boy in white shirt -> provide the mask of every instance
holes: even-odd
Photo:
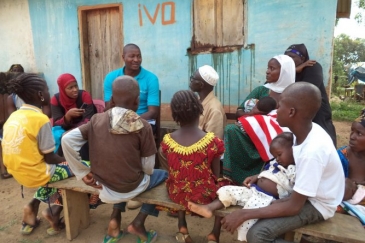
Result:
[[[256,209],[246,209],[238,210],[222,219],[222,225],[223,228],[233,233],[237,228],[243,222],[249,219],[258,218],[260,219],[249,231],[247,235],[247,243],[275,242],[288,242],[278,237],[285,233],[305,225],[325,220],[332,217],[343,198],[345,182],[344,175],[340,161],[331,139],[327,133],[317,124],[312,123],[313,118],[320,107],[321,103],[321,97],[319,89],[315,86],[306,82],[299,82],[288,86],[281,95],[277,112],[277,121],[281,127],[288,127],[295,136],[295,140],[293,148],[293,153],[296,166],[296,178],[293,192],[290,197],[283,199],[277,200],[267,207]]]

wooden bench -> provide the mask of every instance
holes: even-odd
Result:
[[[86,229],[89,225],[90,221],[89,216],[89,202],[87,193],[98,194],[98,190],[86,185],[81,181],[77,181],[75,177],[53,183],[48,185],[51,187],[62,189],[63,202],[64,206],[64,216],[66,227],[66,236],[68,240],[74,239],[78,234],[80,229]],[[324,222],[319,223],[302,227],[286,234],[284,239],[296,242],[300,242],[302,234],[310,235],[324,239],[347,243],[365,243],[365,230],[357,219],[351,216],[340,214],[336,214],[334,217]],[[177,210],[183,210],[183,207],[173,202],[169,199],[165,185],[162,184],[154,188],[139,195],[135,198],[133,200],[145,203],[160,205]],[[230,208],[215,211],[215,215],[223,217],[242,207],[237,206],[229,207]]]

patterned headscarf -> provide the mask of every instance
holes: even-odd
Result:
[[[364,108],[361,112],[361,113],[359,117],[355,119],[355,121],[360,123],[361,125],[365,127],[365,110]]]
[[[61,75],[60,75],[57,80],[57,83],[59,87],[59,99],[61,104],[60,105],[64,108],[66,112],[72,108],[73,108],[75,103],[76,103],[76,99],[71,98],[67,96],[65,89],[68,84],[74,81],[76,81],[76,79],[72,74],[66,73]]]
[[[310,59],[309,58],[309,57],[307,49],[305,45],[303,44],[292,44],[294,45],[290,45],[285,52],[285,53],[290,52],[295,54],[301,57],[304,57],[304,62]]]

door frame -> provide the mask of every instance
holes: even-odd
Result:
[[[90,69],[90,65],[88,55],[89,55],[88,42],[88,36],[87,21],[86,17],[87,11],[94,10],[109,8],[113,8],[117,7],[119,10],[119,20],[121,24],[121,30],[119,39],[123,41],[123,27],[122,18],[123,8],[121,3],[117,3],[113,4],[102,4],[90,6],[78,6],[78,24],[80,40],[80,55],[81,61],[82,77],[82,81],[83,89],[91,92],[91,84]],[[120,53],[123,53],[123,47],[121,44],[120,49]]]

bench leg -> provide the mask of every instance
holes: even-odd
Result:
[[[290,231],[292,232],[287,232],[284,237],[285,240],[288,241],[294,242],[296,243],[300,243],[302,235],[302,233],[297,233],[299,232]]]
[[[73,239],[77,236],[79,232],[79,228],[84,229],[88,227],[90,222],[89,215],[89,202],[87,194],[85,193],[69,190],[62,190],[63,204],[64,212],[64,216],[66,228],[66,235],[67,239],[71,241]]]

